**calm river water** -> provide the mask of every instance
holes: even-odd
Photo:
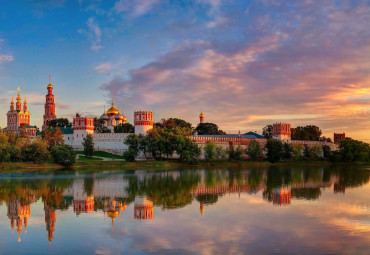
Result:
[[[370,169],[358,168],[307,167],[289,168],[274,168],[180,170],[176,171],[128,171],[110,170],[94,172],[88,170],[33,173],[0,173],[0,254],[173,254],[328,254],[370,254]]]

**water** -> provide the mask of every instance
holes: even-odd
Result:
[[[0,173],[0,254],[145,254],[149,253],[164,254],[326,254],[370,254],[370,198],[369,169],[358,168],[301,167],[297,168],[214,169],[167,171],[149,171],[145,170],[131,171],[65,171],[34,173]]]

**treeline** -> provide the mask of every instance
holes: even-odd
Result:
[[[74,164],[76,155],[71,146],[65,145],[62,137],[63,133],[59,127],[55,127],[43,133],[43,138],[33,138],[23,135],[18,136],[13,133],[5,133],[0,131],[0,162],[32,162],[37,163],[49,161],[53,161],[56,163],[66,166]]]

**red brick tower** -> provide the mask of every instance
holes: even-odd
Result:
[[[200,116],[199,114],[200,124],[205,122],[204,121],[205,116],[201,110]]]
[[[53,92],[53,87],[50,81],[50,74],[49,76],[49,83],[47,87],[48,93],[46,96],[45,111],[44,115],[43,116],[43,124],[42,129],[43,131],[47,129],[48,127],[48,121],[56,119],[55,108],[54,96],[52,92]]]
[[[341,140],[344,140],[346,138],[345,133],[334,133],[334,142],[335,144],[339,144]]]
[[[273,125],[273,139],[282,140],[291,140],[291,124],[283,123],[276,123],[274,124]]]

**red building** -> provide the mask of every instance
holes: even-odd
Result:
[[[42,128],[43,132],[45,130],[49,127],[48,124],[49,121],[52,120],[56,119],[55,108],[55,104],[53,92],[53,86],[50,81],[50,74],[49,77],[49,83],[47,87],[48,94],[46,96],[46,101],[44,106],[45,110],[45,112],[43,116],[43,124]]]
[[[20,94],[20,88],[18,88],[18,94],[16,100],[16,104],[15,108],[14,105],[13,96],[12,98],[9,111],[7,113],[7,131],[10,132],[14,133],[18,135],[24,132],[28,135],[31,136],[36,136],[36,127],[32,126],[30,126],[30,121],[31,115],[29,111],[28,110],[27,102],[25,97],[22,110],[22,100]]]
[[[346,137],[345,133],[334,133],[334,142],[335,144],[339,144],[341,140],[347,139],[346,138]]]

